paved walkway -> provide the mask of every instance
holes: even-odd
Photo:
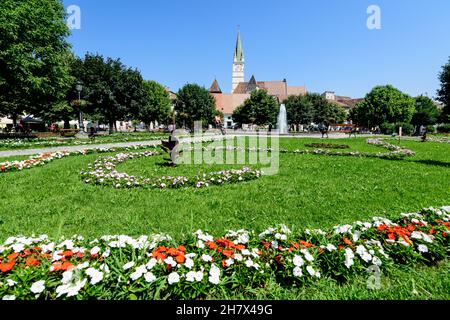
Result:
[[[160,140],[151,140],[149,141],[144,141],[126,142],[118,143],[98,144],[67,146],[52,147],[28,149],[16,150],[0,151],[0,158],[5,157],[37,155],[35,154],[62,151],[76,151],[86,149],[104,148],[125,147],[139,145],[153,146],[161,144]],[[321,134],[310,134],[306,135],[284,135],[278,137],[282,138],[321,138]],[[228,134],[225,136],[216,136],[227,139],[239,136],[250,136],[257,135],[254,133],[238,133],[236,134]],[[348,138],[348,134],[335,133],[329,135],[330,139],[341,139]],[[190,142],[192,138],[180,139],[180,142]],[[374,135],[358,135],[358,137],[374,137]],[[206,140],[211,138],[211,136],[206,136],[202,139]]]

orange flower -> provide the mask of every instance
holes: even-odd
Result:
[[[61,267],[61,270],[66,271],[71,270],[75,268],[73,264],[69,262],[64,262]]]
[[[177,254],[177,249],[175,248],[170,248],[167,250],[167,254],[168,254],[172,256],[178,255]]]
[[[6,166],[4,165],[1,166],[1,171],[4,172],[6,171]]]
[[[30,258],[27,258],[26,262],[26,266],[38,266],[40,264],[38,260],[37,259],[33,257],[28,257]]]
[[[53,271],[60,271],[62,268],[62,263],[59,261],[57,261],[53,263],[52,266]]]
[[[388,227],[386,225],[382,224],[380,225],[379,225],[378,229],[379,231],[383,231],[387,229]]]
[[[10,261],[10,262],[14,260],[16,260],[16,259],[19,255],[19,253],[11,253],[13,254],[9,254],[7,257],[8,261]]]
[[[81,258],[85,257],[83,256],[85,255],[81,252],[77,252],[79,253],[76,253],[76,257]]]
[[[432,228],[432,229],[429,230],[429,234],[432,235],[436,233],[436,230]]]
[[[230,257],[233,255],[233,251],[231,250],[223,250],[222,254],[223,252],[223,256],[224,255],[229,258]]]
[[[338,248],[340,250],[344,249],[344,246],[343,245],[339,245]]]
[[[181,264],[185,262],[186,258],[185,258],[184,254],[179,254],[181,255],[176,256],[175,261],[176,259],[177,263]]]
[[[443,237],[447,237],[448,234],[445,232],[442,233]]]
[[[288,250],[289,252],[293,252],[294,251],[294,247],[290,247]]]
[[[184,246],[180,245],[179,244],[178,249],[179,251],[186,252],[186,248]]]
[[[226,261],[224,260],[222,260],[222,267],[225,268],[227,267]]]
[[[271,243],[269,242],[265,242],[263,241],[262,243],[266,249],[269,249],[271,245]]]
[[[206,240],[205,245],[209,247],[209,249],[216,249],[217,247],[216,243],[215,243],[211,241],[207,241]]]
[[[65,257],[70,257],[74,254],[73,253],[71,250],[67,250],[59,254]]]
[[[314,246],[310,243],[302,240],[301,239],[300,244],[308,248]]]
[[[5,273],[12,270],[15,264],[15,261],[11,261],[7,263],[0,263],[0,271],[4,272]]]
[[[235,249],[240,250],[241,251],[245,249],[245,246],[240,244],[241,245],[235,245]],[[270,247],[270,244],[269,245]]]
[[[275,255],[275,261],[279,264],[281,264],[281,255],[277,255],[276,257]]]
[[[353,244],[349,239],[345,237],[344,239],[343,237],[343,242],[348,245],[351,246],[353,246]]]
[[[388,239],[391,240],[395,240],[395,235],[393,233],[389,233],[388,235]]]
[[[156,260],[159,260],[163,261],[165,260],[167,256],[165,254],[161,253],[157,252],[159,253],[154,253],[153,255]]]

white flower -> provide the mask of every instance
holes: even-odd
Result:
[[[43,279],[32,284],[30,291],[33,293],[38,294],[44,291],[45,289],[45,282]]]
[[[240,254],[236,254],[238,253],[234,254],[234,259],[237,261],[242,261],[243,260],[243,256]]]
[[[86,268],[90,265],[89,264],[88,262],[84,262],[84,263],[78,265],[76,268],[81,270]]]
[[[150,283],[156,280],[156,278],[152,272],[148,272],[144,274],[144,278],[146,282]]]
[[[301,251],[304,255],[306,260],[310,262],[314,261],[314,257],[307,251],[309,250],[303,249]]]
[[[212,264],[210,271],[209,282],[213,283],[211,284],[216,284],[216,285],[220,283],[220,269],[214,264]]]
[[[293,273],[295,277],[299,277],[303,276],[303,274],[301,268],[297,266],[297,267],[294,268]]]
[[[234,259],[230,258],[226,260],[225,259],[225,263],[227,267],[232,266],[230,265],[234,264]]]
[[[171,272],[173,273],[169,274],[168,279],[167,278],[169,285],[175,284],[173,283],[178,283],[180,279],[180,278],[179,274],[175,272]]]
[[[146,267],[149,271],[150,270],[157,264],[157,259],[153,258],[152,257],[146,265]]]
[[[210,262],[212,261],[212,257],[208,255],[204,254],[201,256],[201,259],[206,262]]]
[[[373,264],[379,266],[383,265],[382,264],[382,261],[376,256],[374,256],[372,260]]]
[[[186,279],[188,282],[192,282],[196,281],[197,277],[197,272],[191,271],[186,274]]]
[[[245,262],[246,266],[249,268],[253,266],[254,266],[254,262],[250,259],[247,259]]]
[[[11,287],[13,287],[16,283],[17,285],[17,282],[13,280],[9,279],[7,279],[7,282],[6,280],[8,286]]]
[[[93,255],[95,255],[99,253],[100,251],[100,247],[96,246],[94,247],[90,250],[90,254]]]
[[[293,259],[293,264],[298,267],[302,266],[304,265],[304,261],[302,257],[298,255],[295,255]]]
[[[350,248],[346,248],[345,251],[345,265],[348,269],[349,268],[354,264],[353,257],[354,259],[354,255],[353,251]]]
[[[128,270],[129,269],[135,265],[135,262],[131,261],[131,262],[126,263],[123,267],[124,270]]]
[[[423,253],[427,253],[428,251],[428,247],[426,245],[420,244],[418,247],[418,251]]]
[[[337,248],[332,244],[327,244],[326,249],[330,252],[335,251],[333,250],[337,250]]]
[[[57,297],[59,297],[64,294],[67,294],[67,298],[68,297],[76,296],[80,290],[84,287],[87,281],[87,279],[82,279],[84,280],[77,281],[74,283],[70,283],[61,285],[56,288]]]
[[[106,273],[110,273],[110,270],[108,266],[109,265],[103,264],[99,267],[100,269],[101,270],[102,270]]]
[[[172,266],[173,267],[174,267],[178,264],[177,263],[173,258],[173,257],[170,256],[164,260],[165,263]]]
[[[313,276],[320,277],[320,273],[315,271],[313,267],[309,265],[306,268],[306,269],[311,276]]]
[[[97,284],[98,283],[103,280],[103,272],[99,271],[94,268],[88,268],[85,272],[87,275],[91,277],[91,279],[90,283],[93,285]]]
[[[190,269],[194,266],[194,262],[193,259],[189,258],[186,255],[186,259],[184,265],[186,268]]]
[[[1,299],[6,301],[7,300],[11,301],[16,299],[16,296],[14,295],[6,295]]]

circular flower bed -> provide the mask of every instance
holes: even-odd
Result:
[[[80,172],[85,183],[97,185],[112,186],[116,188],[130,188],[137,187],[156,188],[160,189],[189,187],[202,188],[212,185],[221,185],[241,182],[258,179],[262,174],[261,170],[256,170],[246,167],[239,170],[226,170],[215,172],[207,173],[193,177],[179,176],[165,176],[150,178],[133,176],[126,173],[121,173],[116,170],[116,165],[127,160],[158,155],[160,152],[152,151],[145,152],[123,153],[112,156],[99,158],[92,164],[90,164],[88,170]]]
[[[318,229],[293,232],[283,225],[260,232],[241,230],[231,231],[218,238],[200,230],[189,236],[181,243],[174,242],[169,236],[160,234],[135,238],[123,235],[102,237],[88,240],[78,235],[68,239],[51,240],[45,235],[37,237],[9,237],[0,247],[0,299],[25,299],[150,299],[160,297],[179,299],[203,298],[216,291],[229,293],[263,287],[266,283],[276,281],[282,286],[305,286],[321,278],[343,282],[351,279],[357,275],[367,274],[367,269],[388,270],[399,265],[434,264],[449,257],[450,207],[439,209],[424,209],[421,213],[405,214],[393,221],[375,216],[371,222],[356,222],[352,224],[335,226],[326,231]]]
[[[341,144],[336,144],[318,143],[312,143],[310,144],[305,144],[305,147],[316,148],[336,149],[349,149],[350,147],[349,145]]]

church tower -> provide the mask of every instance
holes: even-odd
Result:
[[[244,60],[244,55],[241,42],[240,31],[238,31],[237,40],[235,49],[234,54],[233,64],[232,83],[232,94],[240,82],[244,82],[244,65],[245,67]]]

